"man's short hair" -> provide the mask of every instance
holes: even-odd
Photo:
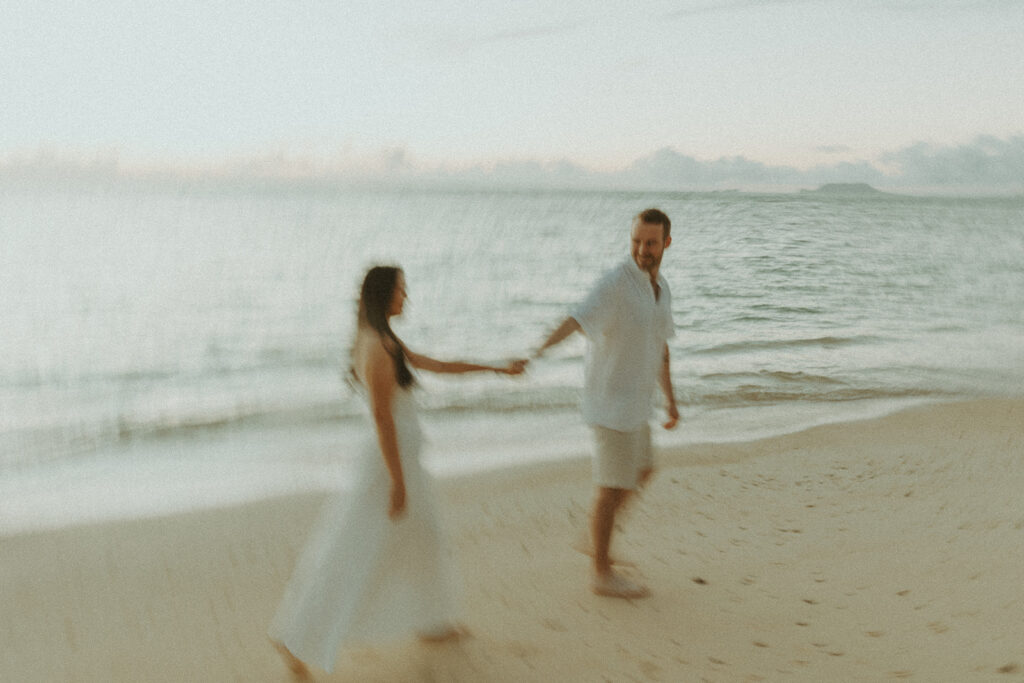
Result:
[[[663,238],[667,240],[670,235],[671,229],[671,222],[668,216],[660,210],[655,208],[649,208],[639,213],[634,219],[634,224],[641,222],[651,224],[662,225],[663,229]]]

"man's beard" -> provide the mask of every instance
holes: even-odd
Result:
[[[649,272],[657,268],[660,264],[660,259],[653,257],[635,257],[635,261],[640,269]]]

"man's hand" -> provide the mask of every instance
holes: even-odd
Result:
[[[667,420],[662,425],[664,429],[669,430],[674,429],[678,422],[680,417],[677,406],[673,403],[667,407]]]

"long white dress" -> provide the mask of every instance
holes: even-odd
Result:
[[[433,480],[418,461],[424,441],[411,391],[397,390],[392,405],[407,496],[405,514],[395,522],[388,517],[391,480],[375,437],[362,450],[354,488],[328,500],[300,555],[268,633],[272,639],[282,643],[301,660],[331,672],[340,648],[346,644],[375,643],[413,634],[436,632],[456,622],[456,588],[452,565],[440,523]]]

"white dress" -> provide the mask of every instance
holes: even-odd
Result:
[[[456,590],[451,562],[440,523],[433,481],[419,461],[423,437],[410,390],[396,390],[392,406],[406,491],[406,511],[396,522],[388,517],[391,480],[375,437],[362,449],[354,488],[333,497],[326,504],[300,556],[269,630],[270,638],[285,645],[297,658],[331,672],[341,645],[379,642],[392,638],[434,632],[456,623]]]

